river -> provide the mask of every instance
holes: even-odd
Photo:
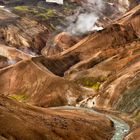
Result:
[[[90,109],[79,107],[67,106],[63,106],[61,107],[49,107],[52,109],[56,109],[71,110],[85,110],[83,111],[88,112],[96,114],[103,115],[110,119],[114,124],[115,130],[113,137],[112,136],[111,140],[123,140],[125,135],[128,134],[128,133],[130,129],[129,125],[123,120],[113,115],[101,113],[102,112],[98,112],[92,109]]]

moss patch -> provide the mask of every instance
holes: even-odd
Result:
[[[75,81],[77,83],[85,87],[91,88],[97,91],[99,90],[101,83],[105,81],[107,79],[103,77],[96,77],[98,78],[92,77],[85,77],[87,78],[82,78]]]
[[[14,7],[15,10],[22,11],[28,11],[28,6],[18,6]]]
[[[47,19],[50,17],[53,17],[55,14],[55,10],[51,9],[47,9],[45,10],[42,12],[41,12],[35,16],[41,17]]]
[[[95,90],[99,90],[101,83],[98,82],[92,85],[94,86],[90,87],[93,88]]]
[[[64,18],[70,15],[73,14],[73,10],[79,5],[72,4],[69,2],[65,2],[63,6],[57,6],[53,5],[49,6],[42,3],[43,2],[36,4],[31,4],[33,3],[28,1],[30,0],[27,0],[27,2],[24,2],[24,5],[20,5],[12,7],[12,12],[21,17],[26,17],[31,19],[36,20],[45,25],[49,30],[59,32],[60,29],[56,28],[58,26],[66,26],[64,21],[67,20]]]
[[[13,94],[9,96],[11,98],[18,101],[22,102],[26,100],[28,98],[27,95],[23,94]]]
[[[47,8],[46,13],[48,16],[52,16],[57,12],[53,9],[48,9]]]

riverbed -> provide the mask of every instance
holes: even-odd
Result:
[[[61,107],[51,107],[51,109],[55,109],[70,110],[82,110],[88,113],[88,112],[91,113],[92,113],[105,116],[106,117],[112,121],[114,125],[115,131],[113,137],[112,136],[111,140],[123,140],[125,136],[125,135],[129,133],[130,129],[129,125],[123,120],[113,115],[101,113],[102,112],[98,112],[93,109],[84,108],[80,107],[67,106],[63,106]]]

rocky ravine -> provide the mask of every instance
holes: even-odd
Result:
[[[81,37],[70,36],[64,33],[59,34],[55,39],[58,46],[48,55],[48,49],[41,49],[45,47],[49,34],[47,27],[34,20],[31,21],[29,18],[25,17],[20,18],[14,14],[8,13],[4,10],[0,11],[1,25],[0,29],[1,33],[0,52],[0,124],[0,139],[5,140],[75,140],[79,139],[84,140],[139,140],[140,117],[139,70],[140,56],[139,52],[140,42],[140,5],[138,5],[127,12],[117,20],[113,20],[111,24],[107,25],[103,30],[91,33]],[[39,56],[34,56],[33,50],[37,54],[43,53]],[[66,107],[67,105],[76,107]],[[57,108],[47,108],[49,107],[55,107]],[[59,106],[66,106],[64,107],[58,107]]]

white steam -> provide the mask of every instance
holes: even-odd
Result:
[[[120,9],[118,10],[124,13],[129,9],[130,4],[129,0],[118,0],[120,5],[119,5],[118,9]]]
[[[119,4],[120,4],[125,7],[128,8],[130,4],[129,0],[119,0]]]
[[[103,27],[98,27],[96,24],[97,20],[98,21],[100,13],[101,13],[104,7],[104,3],[103,0],[87,0],[87,2],[83,2],[82,5],[82,7],[78,7],[72,16],[68,17],[67,19],[69,23],[69,25],[67,29],[65,30],[68,32],[72,34],[77,34],[75,35],[82,34],[87,33],[87,32],[95,30],[101,30],[102,28]]]
[[[75,35],[79,35],[87,33],[91,31],[96,31],[101,30],[104,28],[100,26],[99,27],[100,22],[99,19],[101,19],[105,16],[107,16],[109,20],[110,19],[116,17],[120,14],[125,13],[129,8],[130,3],[129,0],[118,0],[114,1],[111,3],[104,0],[84,0],[84,2],[82,2],[82,6],[79,7],[75,10],[73,15],[67,18],[68,24],[68,28],[67,26],[66,32],[68,32]],[[107,11],[109,14],[110,15],[106,15]],[[109,6],[111,7],[108,7]]]
[[[87,13],[83,14],[79,15],[79,16],[75,24],[73,24],[68,28],[71,32],[73,34],[81,34],[91,31],[91,30],[95,24],[98,19],[98,17],[97,16],[92,14],[93,13],[88,14]]]

